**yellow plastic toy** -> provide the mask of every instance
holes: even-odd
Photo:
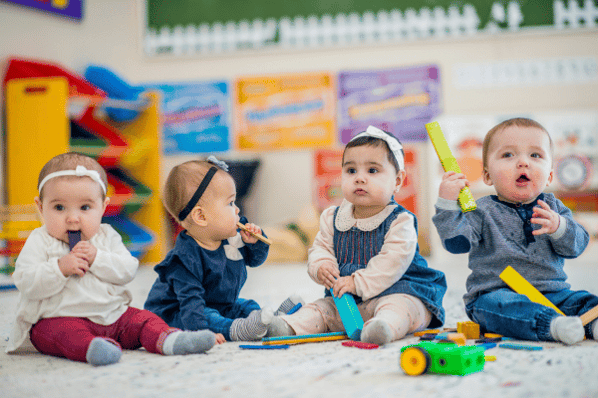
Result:
[[[566,315],[551,302],[512,267],[508,265],[503,272],[498,276],[516,292],[524,295],[530,299],[531,301],[551,308],[561,315]]]
[[[461,173],[461,170],[456,160],[452,153],[438,122],[432,122],[425,125],[427,132],[434,147],[445,172],[449,171],[453,171],[457,173]],[[466,185],[460,192],[458,198],[458,202],[463,212],[474,211],[477,207],[474,198],[469,188]]]

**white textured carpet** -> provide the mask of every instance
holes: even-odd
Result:
[[[569,347],[554,343],[541,343],[542,351],[519,351],[495,348],[486,352],[497,357],[496,362],[487,362],[483,371],[466,376],[428,375],[413,377],[404,374],[398,364],[400,347],[418,341],[412,336],[376,350],[363,350],[341,346],[341,342],[316,343],[293,346],[286,350],[241,350],[238,343],[227,343],[213,348],[206,354],[181,357],[166,357],[141,351],[125,351],[119,363],[109,366],[97,367],[39,354],[9,355],[4,353],[16,306],[17,292],[0,292],[0,397],[46,397],[222,397],[410,397],[598,397],[598,342],[588,341]],[[322,288],[310,281],[303,264],[272,264],[249,270],[249,278],[241,296],[255,299],[263,306],[275,307],[291,293],[298,292],[308,301],[322,296]],[[429,264],[446,273],[449,287],[444,303],[447,313],[446,327],[456,327],[456,322],[466,320],[461,297],[464,292],[464,282],[468,271],[465,257],[443,254]],[[574,289],[586,289],[598,294],[598,248],[595,242],[580,259],[568,261],[566,269]],[[142,267],[130,287],[135,297],[134,305],[141,308],[155,275],[151,267]]]

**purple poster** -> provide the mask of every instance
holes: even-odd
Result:
[[[81,20],[83,16],[83,0],[3,0],[3,1],[27,6],[49,12],[58,14],[72,18],[77,20]]]
[[[338,102],[339,112],[338,127],[340,134],[340,140],[344,145],[355,135],[366,129],[368,125],[373,125],[393,134],[403,142],[423,141],[427,139],[427,134],[424,125],[441,112],[440,81],[438,66],[433,65],[383,70],[361,71],[345,71],[339,73],[338,88],[339,98]]]

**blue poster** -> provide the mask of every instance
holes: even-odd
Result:
[[[162,101],[161,107],[163,128],[163,142],[164,154],[169,155],[191,153],[208,153],[229,151],[230,145],[230,104],[230,97],[227,82],[203,82],[205,83],[147,84],[143,85],[144,89],[161,91]]]

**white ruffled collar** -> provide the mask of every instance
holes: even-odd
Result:
[[[334,223],[337,230],[345,232],[354,226],[363,231],[371,231],[379,227],[382,222],[388,217],[397,206],[397,204],[389,204],[379,213],[371,217],[363,219],[358,219],[354,218],[353,213],[354,208],[353,204],[344,199],[339,207]]]

